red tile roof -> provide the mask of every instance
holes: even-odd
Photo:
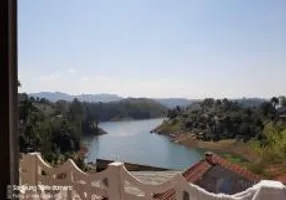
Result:
[[[213,154],[208,157],[206,154],[206,160],[213,163],[213,165],[219,165],[224,168],[229,170],[243,177],[248,180],[258,182],[262,179],[262,177],[258,175],[254,174],[248,170],[238,165],[234,164],[233,164],[230,162],[215,154]]]
[[[285,186],[286,184],[286,174],[282,175],[280,175],[280,176],[276,178],[276,180],[282,182]]]
[[[181,174],[185,177],[188,182],[194,183],[199,180],[204,173],[210,169],[212,165],[204,160],[202,160],[197,163],[193,165]],[[174,189],[170,189],[164,193],[159,194],[155,194],[154,197],[155,199],[164,200],[175,200],[175,191]]]
[[[190,183],[195,183],[199,181],[203,176],[209,170],[214,166],[218,165],[235,173],[251,181],[258,182],[263,178],[259,176],[254,174],[238,165],[233,164],[217,155],[210,152],[206,152],[205,157],[204,159],[193,165],[181,174],[186,178],[186,180]],[[161,194],[156,194],[155,193],[154,198],[160,200],[175,200],[175,189],[171,189]]]

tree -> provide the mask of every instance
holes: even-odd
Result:
[[[223,104],[225,109],[226,109],[226,110],[230,108],[231,104],[231,102],[226,98],[225,97],[222,101]]]
[[[280,105],[285,108],[286,108],[286,97],[285,96],[281,96],[279,97],[280,101]]]
[[[275,160],[281,160],[285,161],[286,159],[286,130],[284,126],[284,129],[280,126],[276,124],[272,123],[268,123],[265,127],[263,133],[265,137],[265,140],[261,141],[262,152],[262,156],[267,160],[271,159],[272,161]]]
[[[185,124],[185,128],[187,129],[192,128],[193,124],[193,122],[191,121],[186,121]]]
[[[226,98],[225,97],[222,101],[223,104],[225,105],[229,103],[228,99]]]
[[[32,113],[38,112],[38,110],[33,104],[30,100],[31,99],[26,99],[26,100],[20,103],[19,108],[19,117],[21,121],[22,119],[25,123],[29,118],[30,117],[31,119]]]
[[[222,101],[219,99],[217,99],[215,103],[218,107],[219,106],[222,104]]]
[[[24,135],[20,135],[19,138],[19,147],[21,152],[24,152],[27,146],[27,144],[26,137]]]
[[[49,102],[50,101],[44,98],[42,98],[38,101],[43,104],[48,104]]]
[[[75,98],[71,104],[70,103],[69,110],[69,116],[72,120],[81,121],[85,118],[84,117],[85,113],[84,108],[82,104],[79,100]]]
[[[34,97],[33,96],[28,99],[32,102],[32,103],[36,101]]]
[[[242,135],[247,136],[248,135],[249,137],[250,132],[250,128],[249,123],[244,122],[240,125],[239,129],[239,133]]]
[[[273,115],[274,109],[272,103],[268,102],[263,102],[260,107],[260,109],[262,112],[264,116],[268,116]]]
[[[214,105],[215,101],[213,98],[207,98],[203,100],[202,105],[204,105],[210,107],[213,105]]]
[[[67,102],[63,100],[61,100],[57,101],[54,105],[55,105],[55,113],[56,115],[61,114],[66,114],[68,111],[68,102]]]
[[[177,110],[175,109],[169,109],[167,112],[167,117],[170,119],[175,119],[178,115]]]
[[[176,109],[179,114],[181,111],[181,107],[180,106],[176,106]]]
[[[276,97],[272,97],[270,101],[272,104],[275,109],[279,103],[279,99]]]

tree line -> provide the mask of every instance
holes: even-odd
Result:
[[[286,108],[286,98],[283,96],[279,97],[273,97],[271,100],[263,102],[255,106],[246,106],[242,103],[235,101],[228,100],[227,98],[221,99],[217,99],[207,98],[195,105],[191,105],[185,108],[182,108],[178,106],[174,109],[168,109],[167,114],[168,120],[163,123],[158,129],[162,132],[183,132],[195,135],[198,139],[209,141],[210,140],[217,141],[223,139],[237,139],[247,141],[253,138],[256,138],[260,140],[264,138],[263,132],[265,124],[270,121],[275,123],[284,122],[279,112],[285,108]]]

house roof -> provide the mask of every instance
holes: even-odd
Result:
[[[282,182],[285,186],[286,184],[286,174],[282,175],[280,175],[280,176],[276,178],[276,180]]]
[[[238,165],[230,163],[230,162],[215,154],[211,152],[206,152],[205,154],[205,158],[200,161],[192,166],[182,173],[183,177],[185,177],[188,182],[194,184],[198,182],[211,168],[218,165],[237,174],[242,177],[250,181],[257,182],[258,182],[263,178],[258,175],[256,175]],[[171,200],[175,199],[175,193],[174,189],[170,189],[164,193],[154,195],[155,199],[162,200]]]
[[[278,108],[277,111],[279,114],[286,114],[286,108],[284,107],[280,107],[282,108]]]

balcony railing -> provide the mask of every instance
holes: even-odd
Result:
[[[201,200],[213,200],[217,199],[232,200],[264,200],[268,199],[275,200],[286,200],[286,188],[282,183],[273,181],[263,181],[244,191],[235,195],[214,194],[210,193],[195,185],[188,183],[183,176],[179,173],[170,180],[160,185],[154,185],[143,183],[130,174],[125,168],[123,163],[117,162],[111,163],[106,170],[98,173],[85,173],[77,167],[73,160],[69,160],[57,168],[53,168],[44,161],[39,153],[30,153],[24,155],[20,162],[20,183],[19,188],[14,188],[20,191],[18,195],[20,199],[50,199],[83,199],[87,200],[96,199],[121,200],[150,200],[155,199],[154,194],[162,193],[172,189],[175,191],[175,196],[169,199],[186,200],[184,199]],[[127,184],[132,185],[142,191],[135,194],[126,189]]]

